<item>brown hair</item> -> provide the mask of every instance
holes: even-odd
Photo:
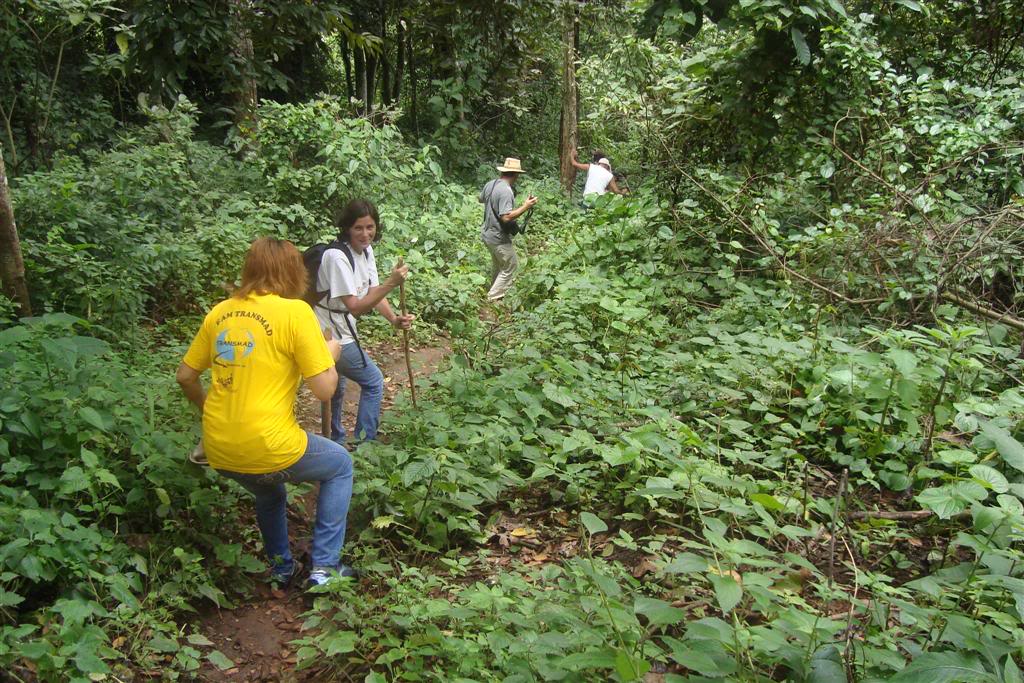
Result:
[[[248,251],[243,264],[241,286],[232,294],[236,298],[243,299],[252,294],[275,294],[285,298],[300,298],[305,294],[307,287],[307,273],[301,254],[291,242],[273,237],[261,237],[254,241]]]
[[[373,242],[379,242],[383,229],[376,206],[370,201],[365,199],[352,199],[344,207],[334,214],[334,223],[339,231],[339,238],[344,242],[349,242],[349,231],[357,220],[366,216],[370,216],[376,225],[376,230]]]

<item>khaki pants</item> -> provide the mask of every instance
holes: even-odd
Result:
[[[487,296],[489,300],[497,300],[502,298],[507,292],[511,286],[512,280],[518,267],[518,258],[512,243],[506,244],[486,244],[492,256],[491,285]]]

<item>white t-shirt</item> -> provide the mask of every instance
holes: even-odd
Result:
[[[608,170],[596,163],[590,163],[583,193],[584,195],[591,194],[603,194],[607,191],[607,187],[614,177],[611,171]]]
[[[348,313],[341,296],[355,296],[359,299],[365,297],[370,287],[379,285],[378,275],[372,248],[368,246],[361,255],[352,251],[355,264],[354,270],[346,255],[341,249],[329,249],[324,252],[317,278],[317,291],[330,293],[313,308],[321,328],[330,328],[334,338],[339,340],[342,345],[353,343],[355,339],[352,332],[356,330],[356,318]],[[351,331],[346,321],[346,317],[351,325]]]

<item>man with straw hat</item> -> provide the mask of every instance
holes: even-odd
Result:
[[[515,209],[513,187],[523,170],[519,158],[505,158],[504,164],[496,168],[500,174],[498,178],[487,183],[482,189],[478,199],[484,204],[484,218],[480,237],[492,255],[491,285],[488,294],[488,300],[495,301],[501,299],[509,289],[515,272],[518,266],[518,261],[512,238],[516,231],[513,222],[536,204],[537,198],[531,195],[519,207]]]

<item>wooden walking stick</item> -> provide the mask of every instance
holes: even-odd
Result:
[[[405,359],[409,378],[411,399],[414,408],[417,408],[416,394],[414,378],[411,364],[409,344],[409,336],[408,329],[402,329],[403,337],[403,343]],[[407,314],[404,278],[400,285],[400,309],[402,317]],[[399,257],[398,266],[403,265],[403,259]]]
[[[324,437],[330,439],[331,437],[331,421],[332,417],[330,400],[321,402],[321,432]]]

